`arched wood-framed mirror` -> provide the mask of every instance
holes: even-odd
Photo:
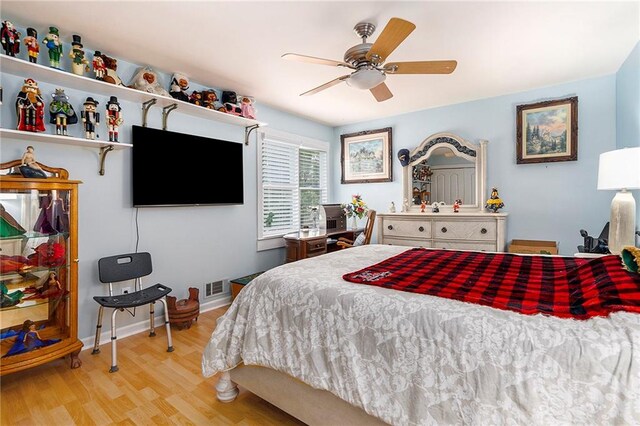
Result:
[[[486,189],[486,146],[489,141],[481,140],[478,144],[474,144],[456,135],[449,133],[438,133],[428,137],[416,148],[409,153],[408,165],[403,168],[403,199],[407,200],[411,211],[419,211],[421,202],[425,200],[429,209],[433,202],[443,203],[450,206],[458,199],[462,200],[461,211],[481,211]]]

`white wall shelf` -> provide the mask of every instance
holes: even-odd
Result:
[[[88,94],[97,94],[105,96],[116,96],[121,100],[143,103],[151,99],[157,99],[155,106],[164,107],[174,104],[178,105],[178,112],[197,117],[245,127],[257,126],[266,126],[266,124],[258,121],[217,111],[169,97],[154,94],[141,91],[124,86],[118,86],[88,77],[75,75],[73,73],[33,63],[13,57],[2,55],[2,72],[19,76],[23,78],[29,78],[84,91]]]
[[[0,128],[0,140],[4,138],[28,141],[29,142],[38,142],[51,143],[98,148],[100,149],[100,164],[99,175],[105,175],[104,164],[107,153],[113,150],[119,150],[132,148],[132,144],[117,142],[113,142],[97,140],[91,140],[74,137],[48,134],[40,132],[31,132],[9,129]]]

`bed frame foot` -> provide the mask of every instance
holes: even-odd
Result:
[[[238,394],[238,388],[236,384],[230,379],[230,375],[228,371],[222,372],[222,374],[216,386],[217,396],[218,400],[225,403],[234,401]]]

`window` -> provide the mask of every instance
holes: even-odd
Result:
[[[260,133],[258,156],[258,188],[259,192],[258,207],[259,211],[258,236],[258,250],[283,246],[283,242],[280,237],[287,233],[297,231],[302,226],[311,224],[311,207],[327,202],[327,159],[329,143],[275,131],[271,129]]]

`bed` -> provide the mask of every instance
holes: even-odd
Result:
[[[219,320],[202,357],[202,371],[206,378],[222,372],[217,387],[219,400],[232,401],[237,393],[234,382],[239,383],[309,424],[336,424],[336,417],[343,424],[369,424],[381,422],[397,425],[463,424],[640,424],[640,314],[623,312],[582,320],[543,315],[529,315],[445,298],[347,282],[342,276],[406,252],[407,246],[367,245],[291,263],[269,270],[248,285]]]

